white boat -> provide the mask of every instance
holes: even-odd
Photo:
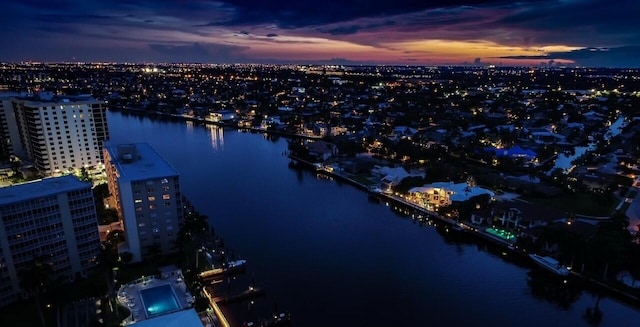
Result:
[[[226,269],[234,269],[243,267],[246,263],[248,261],[244,260],[236,260],[232,261],[229,261],[228,264],[228,268]]]
[[[530,254],[531,259],[539,265],[549,271],[561,276],[568,276],[570,272],[568,268],[562,265],[556,260],[550,257],[546,256],[542,256],[535,254]]]

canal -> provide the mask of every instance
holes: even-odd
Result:
[[[183,192],[202,214],[209,216],[211,224],[237,256],[248,261],[248,271],[255,282],[266,289],[266,297],[259,300],[273,311],[289,311],[295,326],[458,326],[471,324],[478,326],[587,326],[596,324],[585,317],[597,302],[603,316],[598,326],[633,326],[640,320],[640,312],[613,299],[601,296],[570,281],[566,284],[540,273],[527,261],[516,258],[488,245],[406,217],[385,204],[369,201],[367,194],[349,185],[317,177],[313,172],[292,168],[283,154],[288,144],[285,139],[189,123],[157,120],[109,111],[108,118],[111,140],[116,143],[148,142],[180,172]],[[236,324],[256,315],[249,304],[239,304],[230,309]]]

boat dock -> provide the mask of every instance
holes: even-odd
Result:
[[[200,273],[199,276],[205,280],[209,280],[236,274],[244,272],[245,268],[246,261],[241,264],[227,267],[214,268]]]
[[[232,295],[214,297],[213,299],[217,304],[223,305],[248,300],[265,295],[265,291],[263,288],[250,286],[248,289],[240,293]]]

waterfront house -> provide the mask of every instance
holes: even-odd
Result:
[[[582,239],[590,239],[597,231],[597,226],[592,223],[574,219],[560,218],[544,226],[536,226],[532,228],[524,229],[519,233],[518,237],[525,242],[530,243],[540,248],[544,253],[551,254],[557,253],[560,248],[559,240],[571,238]]]
[[[375,165],[371,171],[372,175],[376,176],[380,179],[381,189],[383,192],[390,193],[393,191],[393,187],[397,186],[404,178],[412,176],[413,177],[420,177],[424,178],[424,173],[419,171],[408,172],[405,168],[401,167],[393,167],[381,166]]]
[[[225,122],[232,121],[237,119],[237,115],[234,111],[226,110],[221,110],[210,113],[209,118],[211,121],[216,122]]]
[[[545,226],[564,216],[566,212],[524,201],[506,201],[504,202],[494,202],[489,208],[473,212],[471,218],[471,223],[478,225],[496,225],[500,227],[516,231],[533,228],[537,226]]]
[[[463,202],[480,195],[485,194],[492,198],[494,194],[492,191],[475,186],[471,186],[467,183],[441,182],[438,182],[420,187],[415,187],[409,190],[409,196],[411,200],[431,210],[437,209],[439,207],[447,206],[455,202]]]
[[[338,153],[337,145],[320,140],[317,140],[312,142],[308,142],[306,146],[309,152],[309,155],[315,157],[319,161],[326,161],[334,155]]]

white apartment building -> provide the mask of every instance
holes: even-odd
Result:
[[[83,276],[96,265],[96,258],[100,250],[100,244],[95,204],[90,183],[80,181],[73,174],[61,177],[53,177],[7,187],[0,188],[0,307],[10,303],[17,299],[21,295],[20,280],[21,273],[29,268],[36,257],[44,257],[47,264],[51,265],[53,272],[52,279],[71,280],[79,274]]]
[[[54,176],[75,172],[84,167],[90,171],[99,171],[103,170],[102,149],[102,142],[109,137],[106,119],[106,106],[103,101],[99,101],[87,96],[72,97],[38,95],[29,97],[16,97],[11,100],[21,142],[22,153],[16,152],[18,156],[23,157],[32,162],[36,169],[45,175]],[[14,146],[14,150],[19,148]]]
[[[136,262],[153,255],[170,253],[178,251],[176,243],[179,227],[183,219],[183,213],[178,172],[146,143],[112,145],[105,141],[104,154],[109,190],[115,201],[117,210],[123,222],[126,242],[118,249],[121,253],[127,251],[133,255],[132,261]]]
[[[24,94],[12,92],[4,92],[0,94],[0,143],[1,141],[3,150],[7,152],[6,155],[14,155],[24,153],[21,143],[17,123],[13,109],[12,98],[19,96],[24,96]]]

